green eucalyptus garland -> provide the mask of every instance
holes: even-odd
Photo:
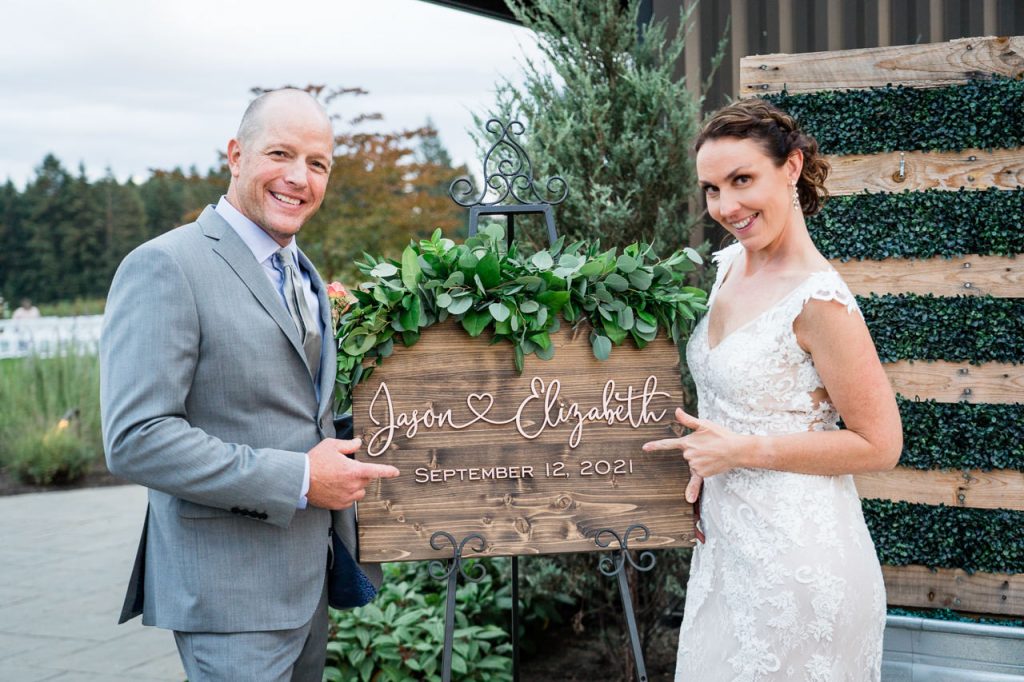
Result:
[[[857,298],[882,362],[889,362],[906,359],[925,360],[967,361],[973,364],[989,362],[1022,363],[1024,357],[1024,298],[1012,299],[981,296],[937,297],[932,295],[900,294]]]
[[[865,518],[880,560],[884,564],[898,566],[914,564],[945,568],[959,568],[968,571],[1019,573],[1024,571],[1024,512],[998,509],[994,510],[925,505],[874,499],[861,500]]]
[[[1024,145],[1024,81],[1001,77],[968,81],[964,84],[935,88],[916,88],[899,85],[880,88],[827,91],[792,95],[786,92],[764,98],[797,118],[803,129],[816,138],[822,153],[840,155],[919,150],[957,151],[969,148],[1015,148]]]
[[[1010,255],[1024,252],[1024,187],[1006,191],[992,188],[985,190],[931,190],[915,192],[846,195],[830,198],[820,213],[808,219],[811,236],[819,250],[828,258],[881,260],[888,258],[929,258],[937,256],[949,257],[972,254],[987,255]]]
[[[1024,403],[1002,404],[942,403],[931,400],[921,401],[898,397],[897,400],[903,424],[904,446],[899,465],[920,469],[1010,469],[1024,471]]]
[[[442,237],[439,229],[429,239],[409,244],[399,261],[366,256],[366,262],[356,264],[370,280],[353,293],[355,301],[338,322],[338,400],[342,412],[351,406],[351,390],[393,351],[395,340],[407,346],[415,344],[424,328],[451,319],[459,323],[469,336],[477,337],[489,331],[492,342],[509,341],[516,370],[522,371],[526,355],[533,354],[546,361],[555,355],[550,337],[564,321],[573,324],[589,321],[592,352],[601,361],[628,338],[639,348],[654,340],[661,328],[678,345],[688,335],[700,312],[706,310],[707,292],[686,284],[687,276],[703,261],[697,251],[687,248],[661,260],[646,243],[629,245],[620,254],[614,249],[602,251],[597,243],[577,242],[566,246],[561,238],[548,249],[526,256],[515,243],[506,249],[502,227],[491,225],[461,245]]]

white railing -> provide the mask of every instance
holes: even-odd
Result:
[[[66,352],[93,354],[97,352],[102,324],[102,315],[70,317],[44,317],[31,319],[7,320],[0,320],[0,359],[36,355],[47,357]]]

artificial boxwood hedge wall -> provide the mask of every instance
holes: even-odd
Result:
[[[1005,256],[1024,252],[1024,187],[1006,191],[993,188],[985,190],[930,190],[917,192],[861,194],[831,197],[818,214],[807,220],[814,243],[827,258],[880,260],[888,258],[929,258],[939,256],[952,257],[972,254]]]
[[[936,88],[915,88],[900,86],[854,90],[841,90],[791,95],[785,92],[764,97],[797,118],[804,130],[816,138],[822,153],[838,155],[866,154],[896,151],[957,151],[970,148],[987,149],[1021,147],[1024,143],[1024,81],[1002,77],[969,81],[965,84]]]
[[[931,567],[960,568],[969,572],[1010,573],[1024,573],[1024,512],[1004,510],[990,510],[916,504],[895,501],[871,499],[862,501],[865,518],[881,562],[888,565],[924,564]]]
[[[845,155],[903,151],[957,151],[965,149],[1013,149],[1024,146],[1024,81],[994,77],[949,87],[921,89],[900,86],[765,97],[796,117],[805,131],[814,136],[824,154]],[[1010,190],[935,190],[882,194],[865,193],[831,198],[820,214],[808,220],[812,238],[826,257],[842,259],[932,258],[971,255],[1013,256],[1024,252],[1024,188]],[[1024,299],[903,295],[857,297],[883,362],[904,359],[1024,363]],[[973,571],[1024,573],[1024,512],[931,506],[884,500],[863,500],[863,509],[881,561],[890,565],[920,564]],[[900,399],[905,437],[901,465],[918,468],[1009,469],[1024,471],[1024,405],[945,403]]]
[[[900,462],[902,466],[920,469],[1010,469],[1024,471],[1024,404],[1002,404],[942,403],[931,400],[921,401],[897,397],[904,430],[904,444]]]
[[[906,359],[964,361],[974,364],[989,362],[1024,363],[1024,299],[983,296],[939,297],[931,295],[901,294],[880,296],[856,297],[882,361],[889,362]]]

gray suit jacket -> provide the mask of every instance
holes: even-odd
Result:
[[[331,512],[318,508],[296,509],[305,466],[304,453],[324,438],[335,436],[332,414],[337,349],[327,332],[318,373],[308,368],[296,328],[277,293],[245,243],[213,209],[208,207],[195,222],[178,228],[134,249],[117,269],[107,301],[101,344],[101,401],[106,457],[111,472],[150,488],[146,522],[120,622],[143,613],[143,623],[183,631],[220,632],[290,629],[310,621],[325,580]],[[331,328],[325,286],[310,262],[300,253],[301,264],[310,274],[327,331]],[[335,512],[335,527],[356,557],[353,512]],[[379,566],[365,565],[363,570],[379,585]],[[319,403],[312,378],[319,373]]]

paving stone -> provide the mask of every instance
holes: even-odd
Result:
[[[146,508],[146,490],[136,485],[0,497],[0,536],[5,539],[0,561],[0,680],[23,682],[56,679],[73,682],[166,680],[182,681],[184,677],[171,632],[142,626],[139,618],[121,626],[116,624],[130,573]]]

